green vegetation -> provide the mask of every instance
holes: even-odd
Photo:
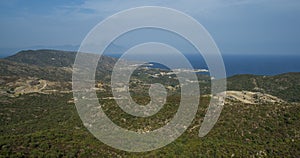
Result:
[[[239,75],[228,78],[227,82],[228,84],[228,90],[239,90],[256,91],[265,93],[273,95],[278,97],[286,101],[293,102],[300,102],[300,81],[300,73],[285,73],[287,74],[283,74],[274,76],[266,76],[244,75]]]
[[[228,78],[228,90],[261,92],[276,96],[288,102],[281,103],[262,103],[252,105],[238,102],[233,100],[226,104],[217,123],[205,138],[198,138],[198,131],[205,114],[210,98],[202,95],[196,117],[185,133],[172,143],[160,149],[143,153],[130,153],[112,148],[99,141],[84,127],[73,103],[70,84],[72,73],[71,68],[75,58],[75,52],[48,50],[41,50],[33,51],[29,50],[21,52],[13,56],[0,60],[0,157],[300,157],[300,151],[300,73],[290,73],[274,76],[239,75]],[[130,92],[133,100],[140,104],[145,105],[150,101],[148,90],[151,83],[162,83],[168,91],[167,102],[159,112],[151,117],[141,118],[132,116],[123,111],[112,99],[99,99],[105,114],[115,123],[124,128],[135,131],[155,130],[167,124],[177,111],[180,100],[178,81],[175,75],[162,75],[158,73],[168,70],[152,69],[137,69],[131,77]],[[102,57],[96,71],[98,98],[112,98],[110,87],[110,75],[116,59],[108,57]],[[8,97],[21,86],[15,82],[26,82],[30,77],[34,78],[27,84],[37,85],[41,78],[47,81],[46,90],[58,90],[48,94],[33,93],[25,94],[21,93],[16,97]],[[210,94],[210,76],[198,75],[201,94]]]
[[[282,104],[250,105],[238,103],[233,103],[229,105],[225,105],[220,118],[215,126],[208,135],[203,138],[197,137],[200,123],[204,116],[209,99],[208,97],[201,98],[201,103],[199,107],[197,115],[192,124],[188,129],[179,139],[163,148],[145,153],[130,153],[114,149],[100,142],[89,133],[83,125],[73,104],[67,103],[72,97],[70,94],[58,95],[52,95],[32,94],[30,95],[24,95],[14,99],[10,98],[1,98],[0,109],[0,122],[2,126],[0,128],[0,154],[4,157],[20,157],[24,156],[37,157],[43,156],[48,157],[177,157],[215,157],[223,156],[228,157],[232,156],[241,157],[249,156],[260,157],[268,156],[269,157],[298,157],[300,154],[300,112],[300,104]],[[117,107],[113,101],[101,101],[105,106],[104,110],[115,123],[123,127],[133,130],[142,129],[146,126],[151,127],[151,129],[159,128],[165,124],[164,120],[170,118],[176,112],[177,108],[176,104],[179,100],[178,96],[169,96],[171,101],[156,115],[151,118],[135,118],[123,112]],[[109,96],[109,94],[99,94],[99,96]]]

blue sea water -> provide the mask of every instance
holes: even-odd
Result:
[[[245,74],[266,75],[274,75],[291,72],[300,72],[300,55],[223,55],[223,59],[226,71],[227,76],[231,76],[239,74]],[[196,57],[196,55],[187,55],[187,57],[195,68],[207,68],[207,67],[204,61],[200,56]]]
[[[230,76],[238,74],[245,74],[266,75],[274,75],[291,72],[300,72],[300,55],[224,55],[223,58],[227,74],[227,76]]]
[[[244,74],[265,75],[274,75],[291,72],[300,72],[300,55],[223,55],[223,59],[226,71],[227,77],[239,74]],[[198,54],[185,55],[195,69],[208,69],[204,59]],[[164,68],[160,65],[156,65],[153,67]],[[109,55],[114,57],[118,57],[121,55]],[[184,68],[180,66],[180,62],[178,62],[178,68]],[[172,57],[167,57],[175,61],[176,63],[176,59],[172,59]]]

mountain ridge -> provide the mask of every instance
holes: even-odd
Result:
[[[55,81],[59,80],[66,81],[71,81],[72,72],[68,70],[72,69],[76,56],[77,52],[46,49],[40,50],[29,50],[21,51],[13,55],[0,60],[0,66],[2,75],[17,75],[35,77],[46,79]],[[114,64],[117,60],[116,58],[106,56],[102,56],[99,60],[96,72],[97,78],[106,78],[106,77],[112,69]],[[4,66],[7,65],[15,65],[15,68],[11,67],[8,70],[8,66]],[[30,73],[33,71],[35,73]]]

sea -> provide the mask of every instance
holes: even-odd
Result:
[[[284,73],[293,72],[300,72],[300,55],[224,55],[223,58],[224,63],[226,70],[227,76],[231,76],[239,74],[246,74],[265,75],[269,76],[270,75],[276,75]],[[196,65],[202,67],[200,66],[202,65],[197,65],[198,64],[194,63]]]
[[[226,76],[228,77],[241,74],[245,74],[264,75],[268,76],[281,74],[291,72],[300,72],[300,55],[264,55],[258,54],[260,55],[248,55],[233,54],[229,55],[222,55],[223,60],[226,72]],[[206,69],[209,71],[208,67],[205,61],[200,54],[189,54],[184,56],[189,60],[194,69]],[[180,66],[180,62],[175,59],[172,59],[172,57],[166,57],[170,59],[168,60],[173,60],[174,62],[178,62],[178,68],[185,68]],[[154,68],[166,68],[166,66],[159,64],[154,64]],[[110,56],[119,58],[121,55],[108,55]]]

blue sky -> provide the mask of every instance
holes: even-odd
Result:
[[[99,22],[109,16],[119,11],[129,8],[148,5],[170,7],[184,12],[190,15],[199,21],[210,33],[216,42],[223,54],[300,54],[300,0],[197,0],[132,0],[128,1],[120,0],[55,0],[48,1],[34,0],[0,0],[0,53],[11,53],[19,49],[40,48],[76,49],[89,31]],[[119,47],[126,47],[129,42],[121,42]]]

